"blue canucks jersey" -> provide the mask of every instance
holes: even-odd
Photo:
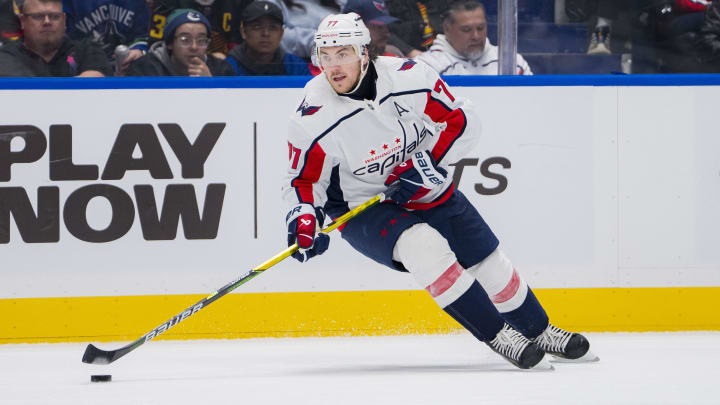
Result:
[[[147,50],[147,39],[149,27],[149,11],[145,0],[63,0],[63,7],[67,17],[67,35],[74,39],[89,38],[101,44],[107,56],[112,60],[115,47],[121,44],[127,45],[132,49]]]

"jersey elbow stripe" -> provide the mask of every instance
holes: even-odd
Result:
[[[314,204],[313,189],[313,184],[317,182],[320,178],[322,171],[326,155],[321,146],[316,142],[306,154],[305,163],[301,172],[292,182],[292,186],[296,188],[296,193],[300,202]]]
[[[313,183],[317,182],[321,175],[325,157],[325,152],[319,144],[319,141],[328,134],[342,122],[363,110],[364,109],[360,108],[339,119],[316,138],[314,139],[305,155],[302,168],[297,176],[291,182],[291,186],[295,188],[297,197],[299,202],[305,202],[314,204],[314,200],[312,191]]]
[[[440,162],[447,152],[458,138],[463,134],[467,125],[467,118],[462,108],[452,109],[444,103],[428,94],[428,98],[425,110],[425,113],[435,122],[444,122],[448,125],[441,134],[439,139],[432,151],[433,156],[437,162]]]
[[[464,134],[467,124],[467,120],[464,111],[461,109],[457,109],[452,113],[453,117],[447,121],[448,125],[445,131],[443,131],[438,142],[433,149],[432,153],[437,162],[439,163],[457,140]]]

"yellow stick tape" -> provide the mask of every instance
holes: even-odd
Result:
[[[381,335],[451,333],[461,331],[461,327],[438,307],[425,291],[359,291],[355,292],[324,292],[231,294],[187,319],[159,338],[171,339]],[[204,295],[159,295],[142,296],[0,299],[0,343],[69,342],[133,340],[170,318],[184,308],[201,299]],[[535,293],[556,325],[578,331],[649,331],[720,330],[720,316],[716,310],[720,305],[720,287],[694,287],[690,288],[609,288],[587,289],[538,289]]]

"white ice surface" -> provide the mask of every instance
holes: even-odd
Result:
[[[602,360],[597,363],[575,364],[554,363],[555,372],[521,372],[505,362],[469,334],[385,337],[306,338],[194,341],[154,341],[142,346],[109,366],[83,365],[80,360],[86,344],[42,344],[0,345],[0,404],[124,404],[393,404],[504,404],[720,404],[720,332],[695,332],[690,333],[622,333],[588,334],[593,350]],[[90,374],[113,374],[111,383],[90,383]],[[123,344],[108,343],[99,345],[103,349],[115,349]]]

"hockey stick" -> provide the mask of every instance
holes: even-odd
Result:
[[[290,256],[298,250],[298,245],[294,244],[285,250],[236,279],[217,290],[164,323],[147,333],[135,341],[118,349],[106,351],[99,349],[92,344],[88,344],[81,361],[89,364],[109,364],[113,362],[166,331],[235,289]],[[367,209],[386,198],[381,193],[336,219],[329,225],[320,231],[327,234]]]

